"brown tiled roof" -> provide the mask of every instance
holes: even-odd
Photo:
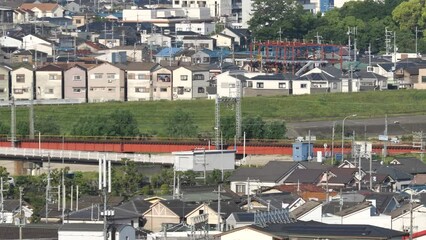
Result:
[[[19,8],[26,10],[30,10],[34,8],[37,8],[41,10],[42,11],[52,11],[60,5],[56,3],[23,3]]]
[[[159,66],[158,65],[157,63],[147,62],[131,62],[127,64],[127,70],[130,71],[148,71],[152,70],[155,66]]]
[[[85,44],[93,48],[98,50],[107,49],[107,47],[101,44],[90,41],[86,41]]]

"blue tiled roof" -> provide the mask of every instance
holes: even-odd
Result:
[[[159,57],[167,57],[171,55],[173,56],[183,50],[180,48],[164,48],[154,56]]]
[[[230,53],[228,50],[214,50],[204,49],[201,51],[209,55],[209,57],[214,58],[218,58],[222,56],[222,57],[226,57],[231,54]]]

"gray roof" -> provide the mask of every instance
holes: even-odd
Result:
[[[162,204],[168,208],[177,215],[182,218],[184,217],[190,212],[195,209],[198,205],[199,204],[189,203],[176,199],[174,200],[164,200],[160,201]]]
[[[387,192],[363,192],[362,194],[364,195],[366,200],[375,200],[376,202],[376,208],[379,213],[383,213],[392,211],[395,206],[398,202],[403,200],[397,193]]]
[[[403,214],[409,212],[410,212],[410,203],[408,203],[401,205],[401,206],[393,211],[388,215],[390,215],[392,219],[398,217]],[[413,210],[420,206],[422,206],[422,204],[417,203],[413,203]]]
[[[126,69],[129,71],[152,71],[155,67],[159,66],[159,64],[150,62],[131,62],[126,64],[127,65]]]
[[[359,204],[359,202],[347,202],[343,201],[342,205],[340,201],[331,201],[323,205],[322,210],[322,214],[331,213],[329,214],[334,214],[350,208]]]
[[[300,198],[299,196],[293,193],[283,192],[278,193],[264,194],[254,196],[253,199],[266,206],[268,206],[267,205],[269,201],[272,208],[281,209],[284,202],[286,204],[291,204],[295,202],[296,200]],[[244,201],[245,204],[248,201]]]
[[[22,233],[23,239],[58,239],[58,230],[61,225],[51,224],[26,224],[22,229]],[[0,224],[0,239],[19,239],[19,227],[12,224]]]
[[[281,74],[264,75],[258,75],[256,76],[251,78],[250,80],[266,80],[264,81],[271,80],[291,80],[297,77],[293,76],[295,75],[289,74],[285,74],[279,73]]]
[[[90,231],[103,231],[104,225],[102,224],[96,224],[78,223],[74,223],[70,224],[64,224],[60,227],[59,231],[85,231],[83,232]]]
[[[377,169],[376,172],[380,174],[387,174],[391,177],[396,181],[412,180],[413,176],[399,169],[395,168],[395,165],[388,165],[386,166],[382,166]]]
[[[321,203],[316,201],[308,201],[291,212],[291,215],[296,219],[302,216],[318,206],[322,204]]]
[[[324,170],[320,169],[295,169],[286,179],[284,182],[287,183],[313,183],[315,184],[319,182],[324,172]]]
[[[254,223],[254,213],[242,212],[234,212],[232,214],[237,222],[241,223],[243,222],[250,223]]]
[[[331,177],[328,182],[331,183],[337,183],[346,184],[350,182],[354,179],[354,173],[358,171],[358,168],[333,168],[329,170],[337,177]]]
[[[370,202],[363,202],[351,207],[350,207],[338,212],[334,213],[335,215],[340,216],[346,216],[353,213],[357,212],[364,209],[369,208],[372,206]]]
[[[415,174],[426,173],[426,164],[424,163],[420,160],[416,158],[394,158],[401,164],[394,164],[396,165],[391,164],[391,166],[395,168],[410,174]]]

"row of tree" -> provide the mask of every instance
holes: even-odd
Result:
[[[362,52],[367,51],[370,44],[373,53],[385,50],[385,28],[396,33],[396,43],[398,51],[407,52],[414,52],[415,46],[416,26],[419,39],[418,46],[419,52],[426,52],[426,37],[423,33],[425,30],[426,11],[425,0],[391,0],[377,1],[373,0],[359,1],[349,1],[344,4],[342,8],[336,8],[321,14],[314,15],[304,10],[303,6],[292,0],[274,1],[276,0],[254,0],[253,3],[254,12],[249,24],[256,40],[277,40],[279,39],[292,41],[294,39],[309,41],[317,41],[317,36],[322,36],[322,42],[347,45],[348,41],[348,27],[357,27],[357,32],[356,36],[358,49]]]

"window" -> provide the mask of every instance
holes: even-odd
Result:
[[[22,60],[24,62],[28,62],[29,60],[29,58],[27,57],[23,57]]]
[[[160,88],[160,92],[167,92],[167,88]]]
[[[200,215],[204,214],[204,210],[202,209],[199,210],[199,215]]]
[[[178,87],[177,94],[179,95],[183,95],[184,93],[184,88],[182,87]]]
[[[46,89],[46,92],[44,93],[49,94],[54,94],[54,89],[53,89],[49,88],[51,89]]]
[[[239,194],[245,194],[245,190],[246,186],[245,184],[237,184],[236,187],[236,193]]]
[[[253,85],[252,81],[248,81],[247,83],[247,87],[253,87]]]
[[[146,74],[138,74],[138,79],[141,80],[148,79],[146,80],[151,79],[148,77],[150,76]]]
[[[129,78],[127,79],[135,79],[135,74],[133,73],[128,73],[127,77]]]
[[[231,88],[236,88],[236,84],[232,83],[229,83],[228,87]]]
[[[144,93],[150,92],[149,91],[149,89],[145,87],[136,87],[135,90],[135,92]]]
[[[59,79],[58,75],[56,74],[49,74],[49,80],[55,80]]]
[[[95,73],[94,76],[95,79],[99,79],[103,78],[103,73]]]
[[[422,76],[422,83],[426,83],[426,76]]]
[[[198,87],[198,93],[204,93],[205,91],[203,87]]]
[[[74,81],[80,81],[81,80],[81,76],[77,75],[74,75],[73,78]]]
[[[202,74],[195,74],[194,76],[194,80],[204,80],[204,75]]]
[[[16,82],[23,83],[25,82],[25,75],[23,74],[17,74],[16,77]]]
[[[114,73],[107,73],[107,78],[110,79],[115,79],[115,75],[117,74]]]
[[[73,88],[73,92],[75,93],[79,93],[84,92],[84,88]]]
[[[23,94],[23,89],[14,89],[13,93],[14,91],[14,94]]]
[[[188,75],[181,75],[181,81],[184,81],[188,80]]]
[[[6,89],[2,88],[0,89],[0,93],[5,93]]]
[[[4,74],[0,74],[0,80],[5,80],[5,75]]]
[[[81,24],[81,19],[76,19],[76,24]]]
[[[256,87],[259,88],[264,88],[264,83],[262,82],[258,82],[257,84],[256,82]]]
[[[280,85],[277,87],[282,88],[286,88],[286,83],[281,83],[277,84]]]
[[[115,92],[115,88],[108,88],[108,92]]]
[[[114,79],[108,79],[108,83],[113,83]]]
[[[300,84],[300,88],[304,89],[307,88],[307,84]]]

